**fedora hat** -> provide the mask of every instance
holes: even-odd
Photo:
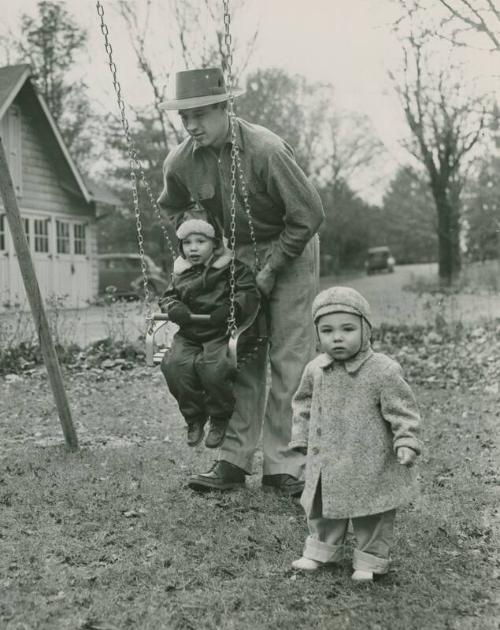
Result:
[[[230,96],[225,83],[223,73],[219,67],[209,68],[180,71],[175,74],[175,94],[174,98],[164,101],[159,105],[167,110],[180,110],[196,108],[221,102],[228,100]],[[235,97],[239,96],[244,93],[243,90],[233,89],[231,94]]]

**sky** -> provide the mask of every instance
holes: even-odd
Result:
[[[409,159],[400,141],[408,133],[399,102],[388,78],[388,72],[399,59],[400,49],[389,29],[397,15],[397,2],[387,0],[248,0],[243,11],[236,11],[231,26],[236,43],[243,41],[258,27],[259,33],[256,47],[248,67],[249,71],[259,67],[280,67],[290,72],[303,74],[307,79],[329,82],[334,86],[337,106],[341,109],[359,112],[369,117],[375,132],[387,149],[383,162],[379,164],[372,184],[370,178],[360,184],[364,197],[379,203],[385,187],[394,174],[397,167]],[[81,64],[81,75],[87,81],[94,99],[104,108],[116,108],[113,97],[110,73],[106,63],[94,0],[68,0],[63,3],[79,25],[88,30],[89,42]],[[102,0],[109,29],[125,100],[132,105],[142,106],[151,101],[150,92],[138,73],[130,40],[113,0]],[[147,44],[153,62],[173,70],[183,69],[182,60],[165,47],[164,41],[169,22],[168,3],[159,1],[162,9],[149,24]],[[0,0],[1,15],[0,35],[10,29],[15,32],[22,13],[36,15],[36,0]],[[485,72],[490,72],[484,65],[492,64],[491,57],[482,56],[474,63]],[[137,0],[138,12],[141,16],[145,6],[144,0]]]

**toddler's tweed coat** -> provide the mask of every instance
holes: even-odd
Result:
[[[344,363],[335,361],[327,354],[320,354],[306,366],[301,382],[293,401],[294,417],[290,447],[307,447],[306,482],[301,501],[307,515],[310,515],[318,481],[321,475],[323,517],[336,519],[358,517],[387,511],[408,502],[412,496],[413,471],[397,462],[396,448],[406,446],[420,453],[420,443],[417,436],[420,420],[417,404],[410,388],[404,379],[399,364],[385,355],[373,352],[369,346]]]

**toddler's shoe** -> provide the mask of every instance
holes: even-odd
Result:
[[[225,437],[226,430],[230,419],[220,418],[210,418],[210,426],[208,434],[205,440],[205,444],[207,448],[216,448],[220,446],[223,442]]]
[[[364,582],[371,582],[373,581],[373,577],[374,575],[372,571],[359,570],[355,570],[352,575],[352,579],[353,581]]]
[[[204,423],[193,422],[188,424],[187,431],[187,442],[190,447],[193,447],[199,444],[203,438],[204,434]]]
[[[292,562],[292,568],[299,570],[308,571],[312,571],[316,570],[324,564],[320,562],[305,557],[301,557],[301,558]]]

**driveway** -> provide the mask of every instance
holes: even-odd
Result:
[[[404,290],[405,286],[414,283],[417,278],[429,279],[436,278],[438,271],[437,264],[419,264],[415,265],[396,266],[394,273],[382,273],[374,275],[364,275],[348,278],[321,277],[321,289],[338,283],[353,287],[365,296],[371,305],[376,325],[383,323],[396,324],[435,324],[437,316],[442,317],[448,323],[471,323],[500,318],[500,295],[479,295],[459,294],[447,296],[425,294],[421,296],[412,291]]]

